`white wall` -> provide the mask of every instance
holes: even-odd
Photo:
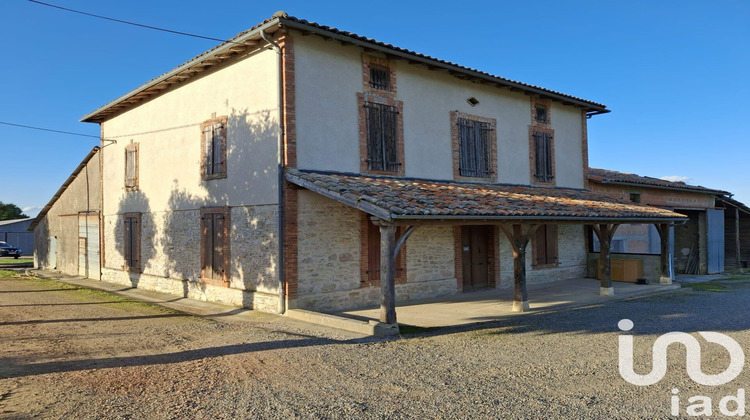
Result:
[[[397,99],[404,102],[403,110],[405,153],[405,175],[409,177],[451,180],[453,175],[450,127],[450,112],[456,110],[474,115],[497,119],[498,183],[530,184],[529,143],[529,126],[531,122],[531,98],[525,94],[457,79],[442,71],[433,71],[421,66],[408,64],[405,60],[391,60],[396,73]],[[363,91],[362,66],[362,49],[352,46],[345,46],[313,36],[297,36],[295,40],[295,60],[298,166],[303,169],[332,170],[346,172],[359,172],[359,131],[356,93]],[[583,187],[582,128],[582,114],[580,108],[554,103],[551,110],[552,127],[555,131],[556,181],[558,186]],[[470,97],[478,98],[479,104],[473,107],[465,101]]]

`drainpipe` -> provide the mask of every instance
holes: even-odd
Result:
[[[284,112],[282,50],[279,45],[274,42],[268,37],[262,28],[259,32],[261,38],[269,44],[277,53],[278,79],[278,121],[279,125],[277,167],[278,181],[277,185],[278,197],[278,243],[277,266],[278,290],[278,304],[277,313],[282,315],[285,311],[285,295],[284,290],[285,286],[284,267],[284,226],[285,222],[284,205],[284,159],[283,154],[284,148]]]

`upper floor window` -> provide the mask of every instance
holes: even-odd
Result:
[[[222,178],[226,178],[227,174],[227,142],[226,129],[227,117],[216,118],[215,116],[210,120],[204,122],[201,126],[202,137],[201,142],[201,172],[203,180]]]
[[[544,123],[544,124],[548,123],[548,111],[546,106],[542,106],[538,105],[534,108],[536,109],[535,116],[535,121],[539,123]]]
[[[134,190],[138,189],[138,143],[131,143],[125,147],[125,190]]]
[[[454,179],[469,178],[480,178],[484,180],[494,180],[496,176],[497,156],[497,141],[495,129],[496,121],[493,119],[465,114],[454,110],[451,114],[451,133],[452,139],[454,175]]]
[[[383,66],[375,65],[370,65],[370,87],[376,89],[389,91],[391,87],[390,78],[390,72],[389,68]]]
[[[385,57],[379,57],[367,54],[363,54],[362,58],[363,90],[365,92],[371,93],[380,97],[396,99],[396,74],[393,67],[393,63]]]
[[[534,173],[534,180],[541,183],[550,183],[554,181],[554,159],[553,138],[551,133],[540,131],[534,131],[532,135],[533,139]]]
[[[458,122],[460,158],[459,172],[461,176],[485,178],[492,176],[493,172],[491,159],[490,142],[491,126],[489,123],[460,118],[459,117]]]
[[[398,106],[372,102],[364,102],[363,106],[364,110],[365,152],[366,170],[371,171],[394,173],[402,173],[403,146],[400,111]]]
[[[629,193],[629,198],[631,202],[637,203],[641,203],[641,194],[639,193]]]

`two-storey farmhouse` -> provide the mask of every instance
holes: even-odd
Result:
[[[515,287],[515,309],[527,309],[526,281],[540,282],[584,276],[587,260],[585,226],[590,224],[606,244],[619,223],[656,223],[665,233],[669,225],[684,216],[587,191],[587,118],[608,112],[604,105],[492,75],[280,13],[85,116],[83,121],[101,124],[103,260],[102,280],[267,311],[303,308],[328,311],[381,303],[383,322],[395,323],[395,303],[483,288]],[[601,293],[612,293],[607,256],[603,254]]]

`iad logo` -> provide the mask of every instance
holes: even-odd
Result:
[[[730,358],[729,366],[720,374],[710,375],[703,372],[701,366],[701,344],[695,337],[683,332],[669,332],[658,337],[652,347],[652,368],[650,373],[643,375],[635,373],[633,369],[633,335],[619,335],[619,372],[623,379],[634,385],[641,386],[653,385],[665,377],[667,366],[667,349],[671,344],[680,343],[686,347],[686,370],[689,377],[695,382],[702,385],[711,386],[723,385],[735,379],[741,372],[744,365],[745,355],[739,344],[732,338],[721,333],[700,331],[699,335],[708,342],[718,344],[728,351]],[[718,406],[719,411],[725,416],[744,416],[746,412],[745,389],[739,388],[736,395],[727,395],[720,399]],[[711,416],[713,412],[713,406],[711,398],[707,396],[698,395],[687,398],[689,404],[683,412],[689,416]],[[681,414],[680,406],[679,389],[672,389],[670,413],[673,417]],[[623,319],[618,322],[618,329],[626,332],[632,330],[634,325],[630,319]],[[734,405],[734,409],[730,409],[730,405]]]
[[[633,335],[619,335],[619,373],[629,383],[640,386],[648,386],[658,382],[666,375],[667,359],[667,348],[674,343],[682,343],[686,349],[686,365],[687,373],[694,382],[702,385],[713,386],[725,384],[736,378],[741,372],[744,365],[745,355],[739,344],[732,338],[721,333],[701,331],[697,333],[708,342],[722,345],[730,354],[730,363],[726,370],[720,374],[712,375],[704,374],[701,368],[701,346],[698,340],[689,334],[682,332],[670,332],[659,336],[652,346],[652,371],[644,376],[633,371]],[[623,331],[630,331],[634,325],[630,319],[623,319],[618,322],[619,329]]]

